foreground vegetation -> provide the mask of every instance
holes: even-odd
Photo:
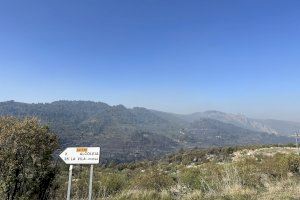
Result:
[[[209,200],[218,199],[254,199],[300,199],[300,157],[293,145],[285,146],[271,146],[231,147],[203,149],[182,150],[159,160],[120,164],[110,164],[95,166],[93,194],[93,199],[104,200],[123,200],[127,199],[146,200],[155,199],[160,200],[182,200],[205,199]],[[60,200],[65,199],[66,193],[68,170],[68,166],[60,162],[59,158],[53,159],[52,155],[58,146],[57,139],[47,126],[40,125],[37,119],[27,119],[21,120],[9,117],[0,118],[0,199],[8,199],[37,200],[47,199]],[[89,166],[75,166],[72,183],[72,200],[87,199]]]
[[[40,200],[49,199],[53,192],[55,182],[55,178],[58,173],[58,168],[54,165],[52,157],[54,151],[58,146],[58,140],[55,134],[52,133],[47,126],[41,126],[36,118],[22,120],[11,117],[1,117],[0,120],[0,199],[5,199],[9,200],[18,199],[38,199]]]
[[[208,150],[201,150],[197,149],[179,152],[159,161],[132,163],[106,167],[96,167],[94,178],[94,187],[93,194],[95,199],[119,200],[132,199],[160,199],[165,200],[178,199],[208,199],[206,200],[220,199],[300,199],[300,177],[299,175],[300,157],[296,152],[296,148],[284,147],[251,147],[246,148],[216,148]],[[76,167],[74,174],[72,195],[74,199],[87,199],[88,177],[88,167]],[[65,169],[63,175],[59,177],[59,180],[64,187],[60,187],[57,192],[55,199],[64,199],[66,191],[67,169]]]

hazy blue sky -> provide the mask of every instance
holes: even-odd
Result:
[[[235,113],[243,113],[253,117],[286,119],[300,121],[300,0],[293,0],[186,0],[72,0],[30,1],[0,0],[0,101],[11,100],[26,102],[49,102],[60,99],[101,101],[111,104],[123,104],[129,107],[138,106],[180,113],[187,113],[212,109]]]

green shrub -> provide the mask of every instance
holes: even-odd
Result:
[[[180,180],[183,184],[192,189],[198,189],[204,192],[208,191],[212,189],[217,189],[218,185],[219,182],[220,184],[221,176],[221,167],[216,164],[212,163],[207,163],[200,166],[193,168],[186,168],[181,172],[180,176]]]
[[[116,193],[120,191],[126,187],[128,178],[127,178],[126,174],[116,172],[114,173],[102,173],[100,176],[100,181],[98,181],[95,190],[96,188],[96,193],[100,193],[101,196],[108,196]]]
[[[293,154],[289,154],[287,157],[288,161],[288,166],[289,172],[296,173],[294,174],[299,174],[300,172],[299,173],[300,165],[300,156],[298,155]]]
[[[47,126],[41,125],[37,118],[31,118],[19,119],[12,117],[0,117],[0,199],[37,199],[41,200],[48,199],[54,187],[58,168],[53,163],[53,152],[58,148],[58,138]]]
[[[262,168],[263,172],[269,175],[274,178],[282,178],[286,177],[289,172],[295,173],[299,173],[300,159],[300,157],[296,155],[288,154],[281,154],[277,153],[272,157],[268,157],[262,160]]]
[[[175,184],[175,182],[172,177],[158,170],[150,170],[139,174],[135,177],[133,179],[130,184],[132,188],[145,189],[151,190],[160,191],[164,189],[170,188],[171,186]]]
[[[240,160],[236,163],[233,165],[237,168],[239,177],[242,185],[250,187],[258,188],[263,186],[263,184],[261,181],[260,163],[254,158],[247,157],[247,158],[242,159]]]

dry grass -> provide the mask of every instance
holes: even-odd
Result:
[[[300,183],[290,179],[287,180],[281,181],[276,183],[272,183],[267,186],[267,190],[259,195],[258,199],[265,200],[288,200],[286,199],[293,200],[299,200],[300,198]]]
[[[277,153],[286,154],[296,154],[298,153],[298,149],[293,147],[271,147],[269,148],[260,148],[253,150],[246,149],[234,152],[233,155],[233,161],[237,161],[245,157],[251,157],[253,158],[259,156],[259,155],[264,156],[269,156],[269,157],[273,156]]]
[[[291,179],[274,182],[267,182],[265,187],[263,190],[259,191],[252,188],[245,187],[238,183],[231,182],[229,185],[227,181],[223,182],[223,188],[216,190],[211,190],[208,192],[204,193],[200,190],[194,190],[188,189],[183,186],[178,185],[174,188],[167,190],[163,190],[160,192],[153,190],[144,190],[128,189],[121,192],[117,194],[106,197],[96,197],[95,200],[300,200],[300,183],[295,181]],[[76,196],[71,199],[76,200],[82,200],[88,197],[80,198],[76,198]]]

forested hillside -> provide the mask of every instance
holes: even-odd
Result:
[[[216,120],[207,118],[201,118],[194,121],[189,121],[178,115],[140,108],[129,109],[121,105],[111,106],[101,102],[81,101],[58,101],[51,103],[45,103],[31,104],[9,101],[0,103],[0,116],[15,116],[21,118],[30,116],[34,116],[41,120],[41,122],[48,125],[60,137],[61,148],[68,146],[100,146],[102,151],[102,161],[113,160],[117,162],[130,161],[140,159],[149,158],[169,153],[181,148],[204,147],[243,144],[274,143],[285,143],[293,141],[289,138],[243,128]]]

